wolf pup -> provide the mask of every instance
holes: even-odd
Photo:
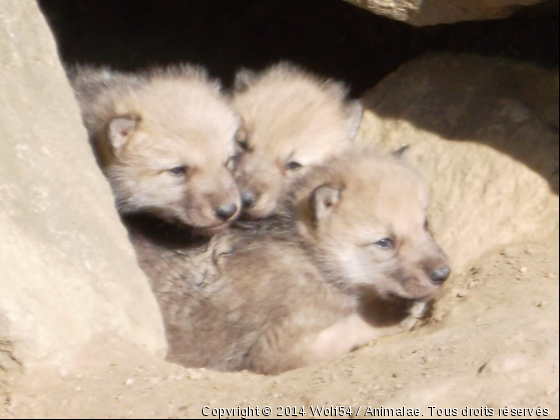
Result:
[[[264,374],[277,374],[340,356],[385,335],[401,332],[414,306],[434,299],[451,272],[444,254],[430,234],[427,216],[429,193],[425,181],[398,157],[385,157],[369,154],[349,153],[312,170],[293,186],[293,194],[280,206],[277,217],[261,221],[269,228],[248,232],[237,230],[229,256],[219,263],[219,255],[215,256],[221,271],[212,280],[199,283],[184,280],[181,275],[183,260],[153,261],[154,274],[163,273],[157,279],[156,293],[164,300],[163,311],[169,329],[170,361],[189,367],[215,369],[225,371],[248,370]]]
[[[240,153],[236,173],[236,178],[241,189],[246,215],[252,219],[264,218],[273,214],[292,182],[305,175],[309,170],[350,149],[360,126],[363,110],[359,101],[349,101],[346,97],[346,88],[340,83],[329,80],[322,80],[287,63],[281,63],[257,75],[244,69],[237,75],[232,103],[241,120],[242,126],[238,133],[237,144]]]
[[[210,233],[221,230],[237,217],[241,209],[240,193],[231,172],[236,154],[234,137],[239,125],[238,119],[222,96],[218,84],[210,80],[203,70],[187,66],[180,66],[164,69],[158,69],[134,75],[82,67],[71,69],[69,73],[98,161],[112,187],[119,212],[123,215],[145,212],[171,223],[177,223],[194,228],[203,233]]]

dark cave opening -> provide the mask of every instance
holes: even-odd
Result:
[[[203,0],[39,0],[39,4],[47,17],[57,39],[62,60],[67,64],[73,63],[103,65],[122,70],[135,70],[149,66],[183,62],[200,64],[229,85],[237,68],[245,67],[257,70],[281,60],[289,60],[317,73],[346,81],[356,96],[373,86],[404,63],[427,52],[464,52],[534,61],[550,66],[557,66],[559,61],[558,14],[524,13],[505,20],[463,23],[419,28],[377,16],[339,0]]]

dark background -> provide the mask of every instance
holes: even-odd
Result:
[[[260,69],[279,60],[290,60],[320,74],[345,80],[352,88],[353,95],[358,95],[378,82],[405,62],[428,51],[471,52],[485,55],[511,57],[523,60],[537,61],[549,66],[558,66],[559,57],[558,16],[536,19],[521,15],[505,20],[485,22],[471,22],[420,28],[376,16],[339,0],[38,0],[57,38],[62,59],[66,63],[84,63],[110,66],[116,69],[133,70],[157,64],[184,62],[202,64],[227,84],[231,82],[234,72],[241,67]]]

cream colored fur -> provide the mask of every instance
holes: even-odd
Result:
[[[234,229],[214,237],[203,251],[208,257],[203,265],[192,270],[193,256],[141,240],[141,263],[152,279],[165,318],[170,346],[169,360],[190,367],[231,371],[244,369],[266,374],[275,374],[331,359],[386,335],[406,330],[413,326],[423,305],[436,297],[442,285],[430,281],[429,272],[446,264],[446,257],[433,240],[425,225],[428,194],[426,184],[418,174],[397,158],[349,153],[313,170],[302,180],[294,185],[294,194],[280,205],[277,216],[260,222],[249,231]],[[395,249],[381,249],[376,242],[390,236],[395,242]]]
[[[253,218],[263,218],[272,214],[288,190],[291,183],[303,176],[314,167],[323,164],[329,159],[348,151],[360,125],[363,109],[358,101],[348,101],[345,86],[330,80],[323,80],[283,62],[257,75],[244,70],[238,74],[235,94],[231,103],[241,119],[242,127],[237,141],[241,154],[238,160],[236,177],[242,191],[253,196],[256,201],[251,208],[246,209],[246,214]]]
[[[201,69],[189,67],[173,67],[136,74],[125,74],[103,69],[77,68],[70,73],[89,133],[100,164],[113,188],[119,210],[123,214],[138,212],[150,212],[162,218],[205,230],[220,229],[226,223],[215,215],[215,209],[225,205],[234,205],[241,209],[239,192],[231,173],[235,153],[234,138],[240,122],[223,98],[218,84],[210,80]]]

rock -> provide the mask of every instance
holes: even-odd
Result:
[[[560,12],[560,5],[558,0],[548,0],[544,2],[533,7],[525,8],[520,11],[519,16],[530,19],[545,19],[554,18],[558,19]]]
[[[390,0],[344,0],[350,3],[368,10],[374,13],[393,19],[406,22],[416,26],[422,26],[473,20],[484,20],[504,18],[510,16],[522,6],[530,6],[544,2],[544,0]]]
[[[108,185],[96,165],[79,114],[78,108],[57,55],[55,42],[35,1],[0,0],[0,151],[0,325],[0,372],[16,368],[69,367],[77,354],[111,337],[145,347],[149,352],[161,354],[166,350],[162,320],[146,279],[136,264],[134,253],[117,215]]]
[[[458,290],[456,293],[456,297],[461,299],[468,298],[470,293],[464,290]]]
[[[525,239],[540,239],[558,234],[558,183],[549,176],[558,164],[558,130],[542,110],[558,103],[558,72],[500,59],[466,55],[430,55],[408,63],[364,96],[364,105],[369,109],[364,118],[359,141],[363,146],[392,151],[411,144],[411,161],[428,179],[432,186],[431,222],[438,240],[450,256],[455,270],[459,272],[485,253]],[[541,94],[547,98],[528,100]]]

